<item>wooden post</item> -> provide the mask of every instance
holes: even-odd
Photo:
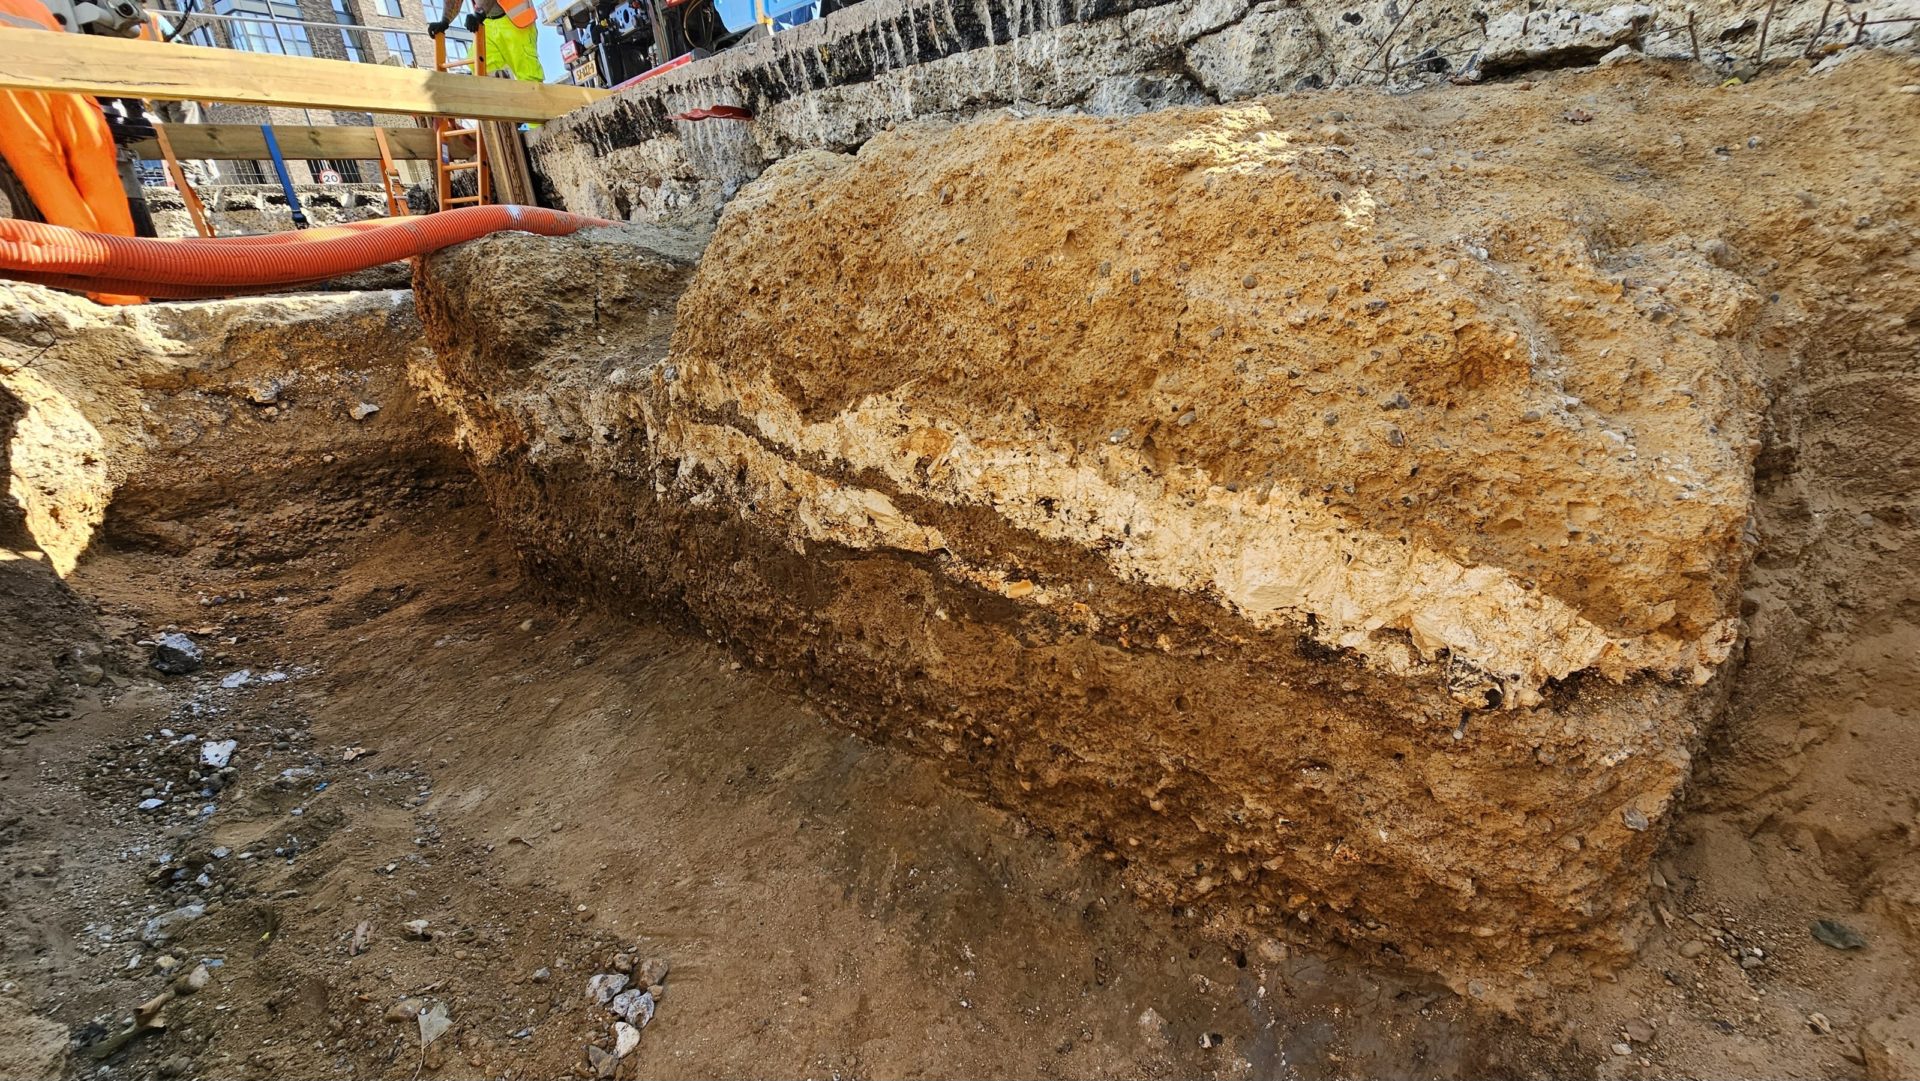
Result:
[[[380,153],[380,163],[383,187],[386,195],[390,217],[408,216],[409,210],[401,181],[391,153],[390,147],[384,128],[376,126],[374,130]]]
[[[492,180],[493,194],[496,200],[503,203],[522,205],[535,205],[532,183],[525,155],[525,148],[517,125],[493,121],[481,123],[482,137],[486,144],[486,157]]]
[[[164,124],[154,124],[155,139],[198,234],[202,237],[212,238],[216,235],[197,194],[185,176],[184,171],[174,153]]]

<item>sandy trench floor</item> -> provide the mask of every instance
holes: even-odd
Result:
[[[656,1016],[620,1076],[1474,1076],[1575,1062],[1572,1043],[1469,1008],[1445,991],[1268,941],[1239,949],[1202,939],[1182,913],[1145,910],[1103,866],[945,788],[932,766],[859,741],[810,714],[802,698],[683,631],[578,608],[527,583],[460,479],[400,502],[383,496],[308,510],[322,544],[231,531],[226,542],[186,557],[107,549],[86,559],[65,586],[93,602],[41,612],[43,628],[107,636],[103,681],[5,747],[8,1018],[21,1032],[15,1066],[52,1069],[69,1034],[97,1041],[194,965],[209,964],[209,986],[164,1007],[165,1031],[138,1036],[106,1064],[116,1076],[552,1076],[588,1071],[587,1044],[613,1048],[612,1017],[586,996],[590,976],[649,961],[670,965]],[[172,625],[219,644],[200,674],[168,678],[145,669],[138,639]],[[202,742],[234,738],[235,782],[210,796],[195,795],[188,775]],[[140,941],[146,920],[197,899],[210,909],[164,945]],[[410,1008],[444,1004],[453,1025],[422,1054]],[[15,594],[67,592],[37,574]],[[82,1050],[65,1063],[70,1076],[101,1068]]]

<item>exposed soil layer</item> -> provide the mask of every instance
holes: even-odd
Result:
[[[962,121],[1000,111],[1126,116],[1179,105],[1226,103],[1330,86],[1398,93],[1484,78],[1607,63],[1692,59],[1710,67],[1715,79],[1750,78],[1763,63],[1811,65],[1860,42],[1913,52],[1920,44],[1912,0],[1864,0],[1851,6],[1799,0],[1768,5],[1732,0],[1686,3],[1536,3],[1517,0],[1428,0],[1408,5],[1316,0],[862,0],[797,27],[734,45],[711,58],[655,76],[543,126],[529,148],[533,174],[548,205],[597,216],[654,222],[711,215],[768,165],[808,149],[850,151],[899,125],[925,120]],[[719,123],[674,121],[673,116],[717,104],[740,106],[752,119]]]
[[[688,403],[718,387],[668,341],[702,238],[653,231],[559,247],[574,273],[541,290],[532,245],[474,245],[434,269],[464,268],[494,333],[463,340],[443,320],[461,311],[432,277],[420,298],[444,351],[433,357],[402,294],[106,309],[25,287],[0,296],[0,437],[10,482],[0,529],[0,1076],[530,1076],[588,1072],[585,1046],[611,1047],[610,1018],[583,995],[586,978],[628,959],[672,962],[657,1014],[623,1075],[1915,1077],[1920,729],[1914,710],[1917,313],[1913,149],[1912,64],[1864,57],[1828,77],[1714,90],[1642,71],[1556,76],[1537,85],[1400,101],[1347,98],[1349,152],[1406,174],[1407,205],[1455,216],[1482,205],[1544,230],[1534,199],[1552,190],[1630,267],[1702,254],[1757,304],[1731,339],[1753,379],[1753,527],[1751,567],[1702,579],[1706,605],[1735,604],[1747,635],[1705,692],[1659,673],[1544,682],[1541,704],[1418,713],[1441,694],[1486,692],[1304,633],[1248,632],[1215,596],[1126,579],[1097,555],[819,454],[780,454],[792,430]],[[1077,712],[1155,752],[1202,720],[1248,716],[1244,687],[1287,672],[1302,715],[1344,725],[1342,747],[1386,755],[1375,773],[1316,788],[1315,814],[1352,814],[1352,786],[1409,784],[1390,754],[1483,757],[1541,715],[1629,726],[1659,716],[1672,758],[1673,805],[1597,876],[1648,929],[1637,951],[1590,981],[1572,965],[1519,1022],[1324,940],[1330,922],[1232,910],[1231,859],[1211,891],[1129,853],[1199,851],[1226,803],[1207,775],[1246,785],[1251,767],[1218,756],[1153,791],[1034,780],[1058,760],[1005,747],[1033,732],[1082,738],[1059,714],[1006,718],[1006,673],[1064,688],[1048,657],[1082,665]],[[207,668],[167,679],[147,667],[153,635],[173,628],[201,643]],[[730,428],[742,458],[681,471],[658,447]],[[164,1004],[165,1026],[115,1044],[144,1001],[204,963],[207,986]],[[954,577],[952,548],[903,552],[907,526],[1004,559],[1001,573]],[[799,334],[736,358],[774,387],[824,378],[825,363],[784,372],[766,353],[820,344]],[[811,509],[767,486],[768,511],[727,500],[774,458]],[[935,642],[968,722],[934,736],[949,705],[917,658]],[[1085,581],[1098,626],[1038,605],[1055,581]],[[1058,821],[1088,822],[1122,799],[1135,832],[1089,842]],[[1466,182],[1481,138],[1511,157],[1499,189]],[[1198,460],[1209,447],[1169,405],[1155,438]],[[164,943],[142,941],[148,919],[197,901],[207,910]],[[423,1053],[408,1001],[446,1007],[453,1026]],[[1532,845],[1488,865],[1524,879],[1562,856]],[[1679,326],[1697,317],[1683,283],[1653,277]],[[203,740],[236,739],[231,773],[198,765]],[[715,280],[677,318],[734,312]],[[1839,950],[1809,935],[1814,920],[1837,921],[1864,944]],[[1528,789],[1484,787],[1491,829]],[[558,323],[572,325],[567,358],[541,352]],[[1499,1002],[1525,977],[1509,974],[1479,988]],[[1595,582],[1560,588],[1592,612]],[[778,338],[742,319],[725,334]],[[1515,308],[1551,324],[1522,289]]]
[[[206,543],[209,519],[234,532],[261,528],[277,514],[282,471],[306,478],[303,483],[342,493],[389,482],[395,465],[445,468],[450,462],[447,420],[410,392],[408,370],[426,357],[408,291],[339,294],[321,302],[299,297],[231,301],[218,305],[154,305],[111,312],[70,304],[36,302],[45,294],[8,285],[0,326],[6,336],[7,392],[17,416],[10,437],[10,486],[26,528],[57,571],[67,573],[101,532],[178,553]]]
[[[612,1046],[609,1016],[585,996],[588,978],[629,961],[669,963],[657,1014],[619,1076],[1338,1076],[1403,1070],[1469,1078],[1548,1061],[1576,1071],[1578,1051],[1430,987],[1261,939],[1238,951],[1199,935],[1193,915],[1136,905],[1115,870],[953,790],[927,763],[861,741],[817,716],[806,700],[699,638],[559,598],[530,577],[465,474],[420,437],[435,430],[408,385],[419,332],[365,336],[353,317],[373,301],[352,297],[277,300],[276,340],[308,342],[318,355],[259,347],[256,304],[153,306],[131,328],[125,315],[28,288],[8,296],[11,318],[61,321],[59,349],[22,355],[7,338],[6,387],[42,397],[7,414],[9,447],[58,401],[102,431],[143,430],[96,453],[113,485],[100,486],[87,445],[35,445],[33,502],[108,503],[113,530],[93,534],[64,578],[9,503],[0,595],[0,678],[10,739],[0,750],[1,1075],[261,1077],[562,1076],[586,1070],[585,1046]],[[346,345],[379,412],[354,421],[310,371],[338,367]],[[168,678],[148,668],[152,635],[187,632],[207,655],[201,672]],[[208,984],[163,1006],[164,1027],[117,1043],[136,1008],[203,963]],[[411,1007],[438,1007],[453,1026],[422,1053]],[[152,918],[194,903],[206,912],[160,941],[144,933]],[[229,391],[263,377],[280,382],[275,414]],[[123,414],[120,393],[156,377],[157,363],[176,379]],[[199,766],[203,743],[235,739],[230,772]],[[208,355],[159,332],[192,323]],[[260,466],[270,436],[280,462]]]
[[[1797,356],[1831,345],[1818,299],[1843,280],[1910,298],[1911,112],[1890,111],[1912,61],[1866,56],[1823,76],[1791,75],[1733,93],[1680,66],[1566,75],[1535,84],[1438,91],[1396,102],[1339,93],[1116,120],[1047,119],[901,129],[848,156],[788,157],[730,205],[696,274],[655,236],[486,241],[434,259],[418,286],[460,428],[491,497],[542,574],[607,598],[673,603],[756,662],[795,674],[834,715],[876,738],[943,760],[955,781],[1121,863],[1143,897],[1201,909],[1225,938],[1291,926],[1446,975],[1457,989],[1507,1003],[1539,979],[1617,965],[1649,925],[1645,873],[1724,684],[1754,532],[1752,470],[1771,394],[1791,384]],[[594,288],[498,319],[525,287],[557,298],[587,279]],[[584,336],[605,295],[625,293],[630,307]],[[660,313],[689,280],[670,347]]]

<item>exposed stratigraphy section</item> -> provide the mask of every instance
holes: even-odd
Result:
[[[302,484],[334,494],[351,493],[400,477],[422,477],[453,466],[447,419],[424,406],[406,377],[427,358],[419,324],[406,291],[277,296],[227,301],[103,308],[67,294],[9,283],[0,299],[0,389],[21,413],[9,426],[11,486],[29,534],[57,570],[66,574],[102,531],[126,542],[184,551],[206,542],[196,531],[213,511],[256,513],[266,523],[292,483],[281,473],[298,472]]]
[[[1491,996],[1621,956],[1644,919],[1643,875],[1737,655],[1740,586],[1752,551],[1752,461],[1761,439],[1764,297],[1741,267],[1807,235],[1808,223],[1713,239],[1724,206],[1692,194],[1693,156],[1641,157],[1637,182],[1618,161],[1550,158],[1556,138],[1606,148],[1618,132],[1568,128],[1548,101],[1517,87],[1447,94],[1435,130],[1482,133],[1406,163],[1404,117],[1327,131],[1288,104],[1170,111],[1130,120],[1002,119],[890,133],[851,156],[795,154],[735,198],[698,267],[657,235],[491,240],[432,260],[419,289],[476,470],[541,572],[625,607],[683,612],[756,663],[788,673],[845,724],[943,761],[956,782],[1121,861],[1144,897],[1201,909],[1222,932],[1300,927],[1375,948]],[[1741,129],[1743,104],[1655,79],[1617,86],[1566,80],[1596,110],[1646,94],[1699,123]],[[563,299],[544,313],[485,330],[512,290]],[[1844,137],[1807,87],[1805,154]]]
[[[1715,0],[1679,7],[1633,3],[1542,7],[1510,0],[1361,3],[1332,0],[861,0],[804,25],[740,45],[658,76],[543,127],[530,148],[533,168],[548,205],[600,216],[653,222],[707,217],[770,163],[806,149],[848,151],[900,124],[927,119],[962,121],[997,110],[1126,115],[1173,105],[1230,102],[1333,86],[1378,86],[1396,89],[1590,64],[1618,47],[1636,58],[1699,61],[1701,74],[1751,75],[1758,11],[1740,0]],[[1912,50],[1920,40],[1906,0],[1871,0],[1859,13],[1808,2],[1779,5],[1767,21],[1770,57],[1790,57],[1817,43],[1858,42]],[[718,104],[743,107],[754,115],[748,123],[673,121],[675,114]]]
[[[1432,260],[1380,215],[1379,187],[1345,147],[1275,125],[1262,107],[1185,115],[1183,125],[984,122],[948,140],[882,138],[862,157],[801,157],[782,164],[715,238],[710,265],[750,268],[689,295],[698,309],[749,296],[734,318],[683,322],[673,402],[705,416],[735,405],[763,439],[939,504],[988,506],[1020,530],[1100,551],[1130,578],[1219,599],[1258,628],[1292,627],[1401,671],[1438,657],[1488,673],[1508,705],[1533,702],[1542,683],[1593,668],[1617,680],[1639,670],[1706,675],[1734,638],[1727,613],[1750,499],[1747,394],[1739,353],[1713,340],[1750,319],[1754,296],[1697,256],[1685,261],[1716,307],[1714,325],[1670,328],[1593,262],[1576,236],[1555,246],[1551,283],[1523,282],[1488,257]],[[954,551],[996,579],[1021,577],[989,554]],[[1070,603],[1066,593],[1041,588],[1037,603]]]

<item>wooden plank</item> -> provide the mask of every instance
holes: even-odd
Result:
[[[390,217],[408,216],[410,212],[405,196],[405,185],[401,179],[392,154],[392,149],[384,128],[375,126],[374,132],[381,156],[379,162],[383,189],[388,202]]]
[[[415,127],[377,128],[370,126],[322,126],[274,125],[275,134],[285,158],[303,160],[380,160],[378,132],[385,131],[395,160],[433,160],[435,151],[431,130]],[[165,128],[177,157],[184,160],[263,160],[269,157],[259,125],[233,124],[167,124]],[[157,144],[152,140],[142,140],[131,145],[142,159],[154,160],[159,157]]]
[[[173,152],[165,124],[155,124],[157,144],[199,236],[210,239],[216,235],[206,216],[202,202],[186,177],[183,169]]]
[[[544,122],[605,96],[607,91],[564,85],[481,78],[386,65],[264,54],[151,41],[0,26],[0,88],[71,92],[165,100],[193,100],[368,112],[413,114],[527,122]]]
[[[482,136],[486,143],[485,156],[492,176],[494,200],[503,203],[525,205],[536,205],[531,178],[526,159],[524,142],[516,125],[489,121],[481,124]]]

